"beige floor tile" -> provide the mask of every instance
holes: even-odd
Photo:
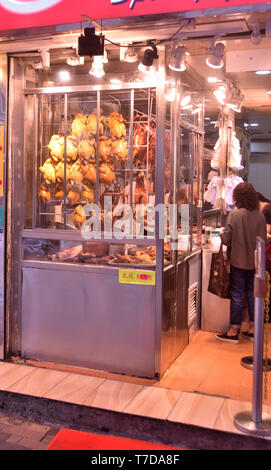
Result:
[[[57,384],[46,393],[45,392],[44,397],[57,400],[68,402],[72,403],[83,404],[96,388],[103,383],[105,379],[97,377],[85,376],[78,374],[70,374],[61,381],[61,382]]]
[[[130,383],[126,383],[112,380],[106,380],[85,400],[84,404],[90,406],[118,411],[123,411],[126,406],[130,403],[143,388],[143,386]]]
[[[154,387],[143,387],[143,388],[127,407],[124,410],[125,413],[137,414],[143,416],[158,418],[162,419],[166,419],[182,394],[182,392],[166,389]]]
[[[225,400],[215,423],[214,428],[219,430],[223,430],[229,432],[233,432],[242,434],[242,432],[237,429],[234,424],[234,418],[236,414],[243,411],[247,411],[252,412],[252,406],[251,402],[241,401],[229,400]],[[264,405],[261,411],[269,413],[270,407]]]
[[[28,366],[12,364],[10,363],[2,363],[0,369],[0,390],[7,390],[11,386],[33,372],[33,368]]]
[[[224,399],[222,398],[206,396],[205,395],[189,393],[184,392],[168,417],[170,421],[180,422],[190,424],[198,425],[210,428],[213,428],[221,408],[223,404]]]
[[[42,396],[46,393],[65,378],[69,374],[62,372],[54,371],[43,369],[34,369],[34,371],[32,367],[32,372],[23,378],[13,385],[9,386],[7,390],[15,392],[20,393],[26,394],[34,396]]]

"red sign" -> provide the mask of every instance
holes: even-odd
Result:
[[[0,0],[0,30],[24,28],[62,24],[69,23],[75,23],[84,20],[81,15],[84,14],[96,20],[164,13],[168,12],[187,11],[201,9],[228,7],[239,5],[244,5],[266,3],[266,0],[156,0]]]

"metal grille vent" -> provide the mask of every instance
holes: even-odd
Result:
[[[189,287],[188,294],[188,328],[193,323],[197,315],[198,309],[199,286],[197,282],[191,286]]]

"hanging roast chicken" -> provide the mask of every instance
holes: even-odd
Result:
[[[135,125],[133,140],[133,156],[134,164],[140,168],[146,167],[148,162],[148,168],[152,167],[155,162],[156,131],[155,120],[151,118],[148,121],[148,116],[142,115],[138,116],[134,119]]]
[[[110,117],[108,121],[108,126],[111,136],[117,138],[126,137],[126,129],[125,122],[126,122],[121,114],[114,112],[110,114]]]
[[[78,113],[80,114],[77,114],[74,120],[71,125],[72,135],[78,138],[80,138],[85,130],[86,130],[87,122],[87,116],[83,115],[85,114]]]
[[[55,165],[54,167],[53,160],[50,158],[49,158],[44,162],[43,166],[39,167],[40,172],[43,174],[44,179],[47,184],[54,183],[56,182]]]

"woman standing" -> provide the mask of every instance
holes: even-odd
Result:
[[[266,223],[263,214],[260,212],[258,199],[256,191],[250,183],[240,183],[235,188],[233,192],[233,198],[236,208],[230,212],[227,218],[225,230],[221,235],[222,243],[226,245],[230,250],[230,256],[231,272],[230,281],[231,291],[230,314],[230,327],[227,332],[216,336],[218,340],[236,344],[239,343],[239,336],[242,319],[244,302],[245,297],[247,301],[250,325],[248,331],[241,332],[242,336],[253,341],[254,333],[253,325],[254,319],[254,277],[255,273],[254,256],[254,252],[256,248],[256,240],[257,236],[266,239]]]

